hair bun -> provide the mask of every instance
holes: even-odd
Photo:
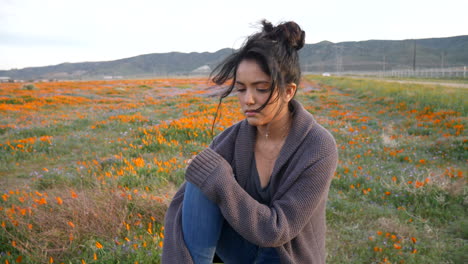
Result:
[[[300,28],[298,24],[292,21],[282,23],[275,27],[269,22],[263,19],[262,23],[264,31],[268,37],[273,40],[280,41],[286,43],[294,49],[299,50],[304,46],[305,42],[305,32]]]
[[[300,28],[298,24],[292,21],[290,21],[281,24],[277,26],[278,30],[284,38],[285,41],[288,42],[291,46],[297,50],[299,50],[304,46],[305,40],[305,32]]]

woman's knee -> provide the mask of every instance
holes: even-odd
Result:
[[[196,213],[201,212],[203,216],[208,213],[213,214],[221,214],[218,206],[210,200],[206,196],[197,186],[189,182],[186,183],[183,204],[183,210],[189,211],[187,210],[195,211],[191,213]]]
[[[182,212],[182,229],[185,243],[189,251],[196,263],[210,263],[213,258],[220,235],[224,220],[218,206],[209,200],[198,187],[188,182],[187,183],[185,189]]]
[[[184,196],[182,212],[182,226],[184,235],[193,236],[199,236],[194,234],[199,234],[202,236],[207,236],[217,240],[221,231],[222,226],[224,219],[218,206],[207,198],[199,188],[191,183],[187,182]]]

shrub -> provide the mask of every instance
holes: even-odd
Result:
[[[24,86],[23,84],[22,90],[38,90],[38,88],[33,84],[25,84]]]

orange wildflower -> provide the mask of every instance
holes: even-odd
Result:
[[[417,188],[423,187],[424,186],[424,182],[422,182],[416,181],[415,186]]]
[[[73,198],[77,198],[79,196],[72,190],[70,190],[71,197]]]
[[[59,197],[56,197],[56,200],[59,205],[62,205],[63,204],[63,200]]]
[[[48,204],[47,203],[47,202],[45,198],[44,197],[38,200],[35,200],[36,203],[40,205]]]
[[[98,249],[102,249],[103,247],[101,243],[97,242],[95,244]]]
[[[139,157],[134,159],[133,160],[133,161],[136,167],[143,167],[145,164],[145,162],[143,158]]]

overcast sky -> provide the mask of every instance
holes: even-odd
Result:
[[[315,43],[325,40],[335,42],[380,39],[392,40],[456,36],[468,34],[468,0],[346,0],[268,0],[264,1],[248,0],[128,0],[0,0],[0,70],[57,64],[65,62],[75,62],[113,60],[150,53],[181,52],[213,52],[223,48],[238,48],[246,37],[258,29],[258,23],[263,17],[274,23],[291,20],[296,21],[306,32],[306,43]]]

